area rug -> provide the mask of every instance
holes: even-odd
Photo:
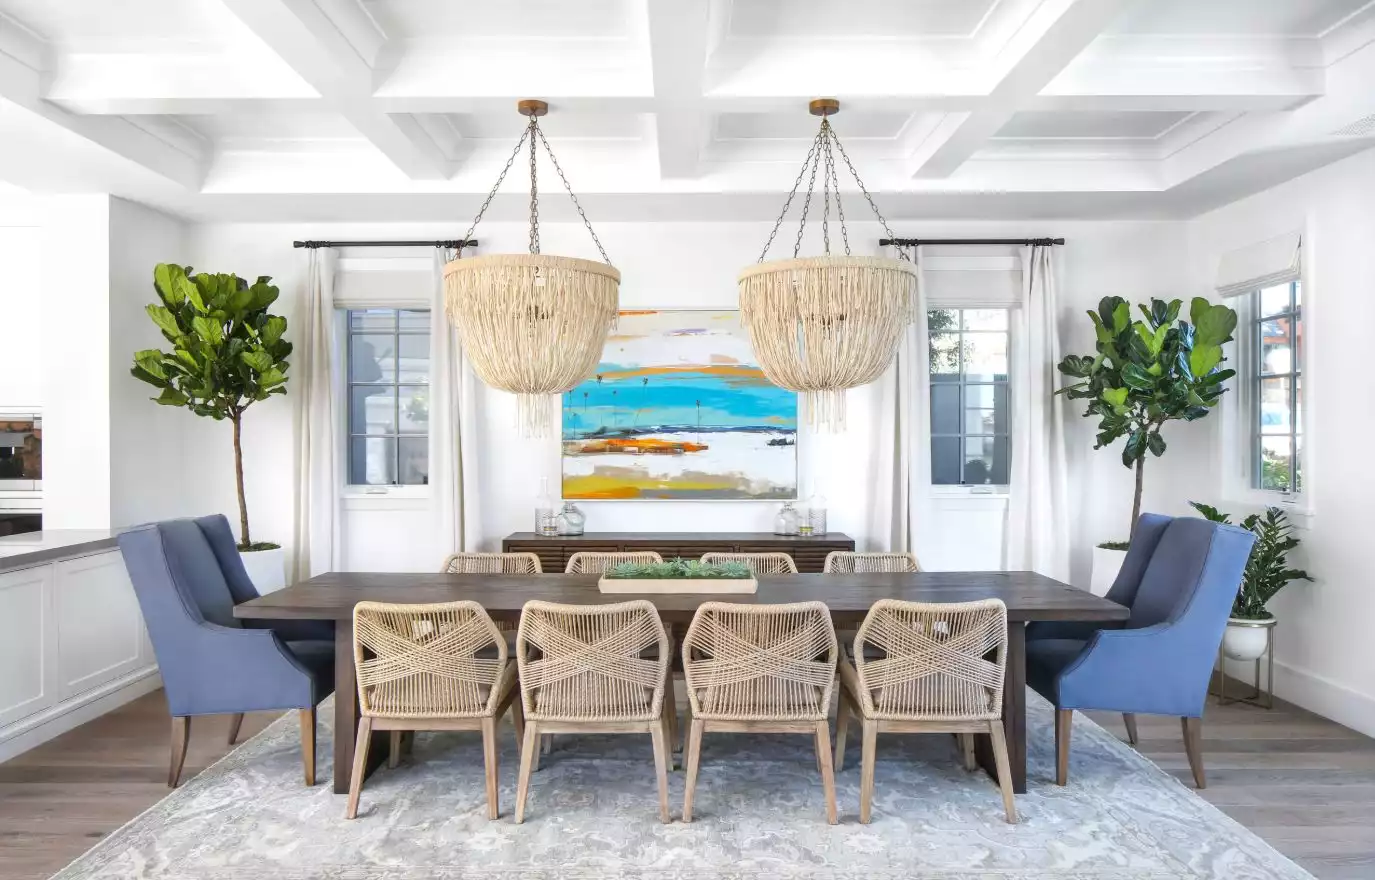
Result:
[[[1312,880],[1308,874],[1095,723],[1076,715],[1070,786],[1054,786],[1051,707],[1033,695],[1029,714],[1030,792],[1016,797],[1022,823],[1006,825],[997,788],[983,773],[963,771],[950,736],[880,736],[872,825],[858,824],[858,748],[836,780],[842,823],[828,827],[811,742],[806,737],[707,735],[692,824],[679,822],[684,774],[670,774],[674,823],[660,824],[649,736],[560,736],[533,782],[525,824],[511,822],[518,757],[513,732],[507,727],[501,750],[501,820],[487,821],[479,734],[422,734],[401,768],[377,770],[364,788],[358,819],[344,819],[345,799],[323,783],[307,790],[301,783],[296,720],[283,717],[57,874],[56,880],[460,880],[477,877],[501,880],[642,880],[654,878],[765,880],[952,880],[1036,878],[1063,880]],[[321,771],[328,773],[329,730],[321,729]]]

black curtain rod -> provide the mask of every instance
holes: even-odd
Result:
[[[928,239],[900,238],[894,239],[884,238],[879,241],[880,246],[893,246],[906,247],[926,245],[1010,245],[1033,246],[1056,246],[1065,244],[1065,238],[1003,239]]]
[[[348,247],[402,247],[469,248],[478,246],[478,240],[468,240],[464,241],[454,240],[433,240],[426,241],[293,241],[293,248]]]

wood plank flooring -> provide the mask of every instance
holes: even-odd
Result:
[[[1209,703],[1202,738],[1210,788],[1200,794],[1322,880],[1369,880],[1375,876],[1375,741],[1285,703],[1270,711],[1239,705],[1220,707]],[[0,766],[0,876],[9,880],[44,880],[94,844],[166,795],[169,721],[161,692],[156,691]],[[1140,751],[1188,785],[1189,773],[1178,719],[1139,716]],[[182,779],[189,779],[227,752],[228,716],[196,719]],[[239,741],[256,734],[274,718],[269,713],[246,717]],[[1125,740],[1120,715],[1091,712],[1095,720]]]

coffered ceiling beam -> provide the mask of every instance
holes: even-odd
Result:
[[[405,114],[389,114],[378,109],[373,102],[375,67],[387,39],[357,0],[330,0],[322,6],[310,0],[224,0],[227,6],[322,97],[325,105],[337,110],[402,172],[414,180],[446,179],[453,173],[453,161],[416,120]]]
[[[975,153],[985,141],[1000,129],[1017,110],[1045,87],[1096,38],[1125,4],[1127,0],[1045,0],[1009,40],[994,62],[986,108],[974,111],[951,113],[919,144],[909,159],[909,168],[916,177],[948,177]]]
[[[651,2],[646,4],[654,99],[655,127],[660,174],[663,179],[688,178],[696,175],[701,155],[709,136],[709,120],[703,100],[704,78],[707,58],[715,40],[711,31],[725,20],[723,3],[703,0],[686,0],[682,2]]]
[[[72,114],[44,99],[44,85],[52,65],[49,45],[35,33],[13,18],[0,14],[0,101],[7,101],[53,124],[80,136],[160,177],[190,189],[199,189],[205,177],[207,162],[207,151],[185,143],[165,140],[155,133],[119,117],[85,117]]]

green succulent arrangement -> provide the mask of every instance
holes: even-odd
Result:
[[[135,352],[131,375],[162,390],[155,403],[187,408],[197,415],[232,423],[236,484],[240,516],[240,550],[274,549],[279,545],[251,541],[244,488],[241,423],[245,410],[252,404],[286,392],[288,361],[293,346],[283,338],[288,320],[267,312],[280,293],[266,275],[251,283],[232,274],[192,274],[192,268],[160,263],[154,270],[154,288],[160,301],[147,306],[146,312],[172,346],[170,351],[151,349]]]
[[[1058,370],[1073,381],[1054,393],[1088,401],[1084,417],[1098,417],[1095,450],[1127,438],[1120,457],[1124,466],[1135,470],[1135,487],[1131,523],[1133,531],[1140,514],[1146,452],[1159,458],[1167,448],[1160,429],[1171,420],[1193,421],[1207,416],[1218,405],[1235,370],[1224,368],[1223,344],[1231,340],[1238,321],[1236,311],[1200,297],[1192,299],[1188,321],[1179,319],[1182,301],[1153,299],[1150,304],[1137,306],[1145,319],[1132,321],[1130,304],[1120,296],[1103,297],[1096,311],[1087,311],[1095,327],[1095,354],[1069,355],[1058,364]]]
[[[1305,570],[1287,568],[1287,554],[1299,545],[1300,540],[1292,536],[1292,526],[1283,510],[1276,507],[1268,507],[1264,514],[1250,514],[1238,524],[1257,536],[1245,569],[1239,591],[1234,601],[1231,617],[1239,619],[1250,620],[1270,620],[1273,616],[1265,605],[1290,582],[1296,580],[1314,581]],[[1198,502],[1189,503],[1208,520],[1229,525],[1232,517],[1209,505]]]
[[[629,562],[616,565],[607,572],[606,577],[613,579],[747,579],[753,576],[751,569],[746,565],[738,562],[704,563],[699,560],[677,558],[666,562],[652,563],[637,563]]]

